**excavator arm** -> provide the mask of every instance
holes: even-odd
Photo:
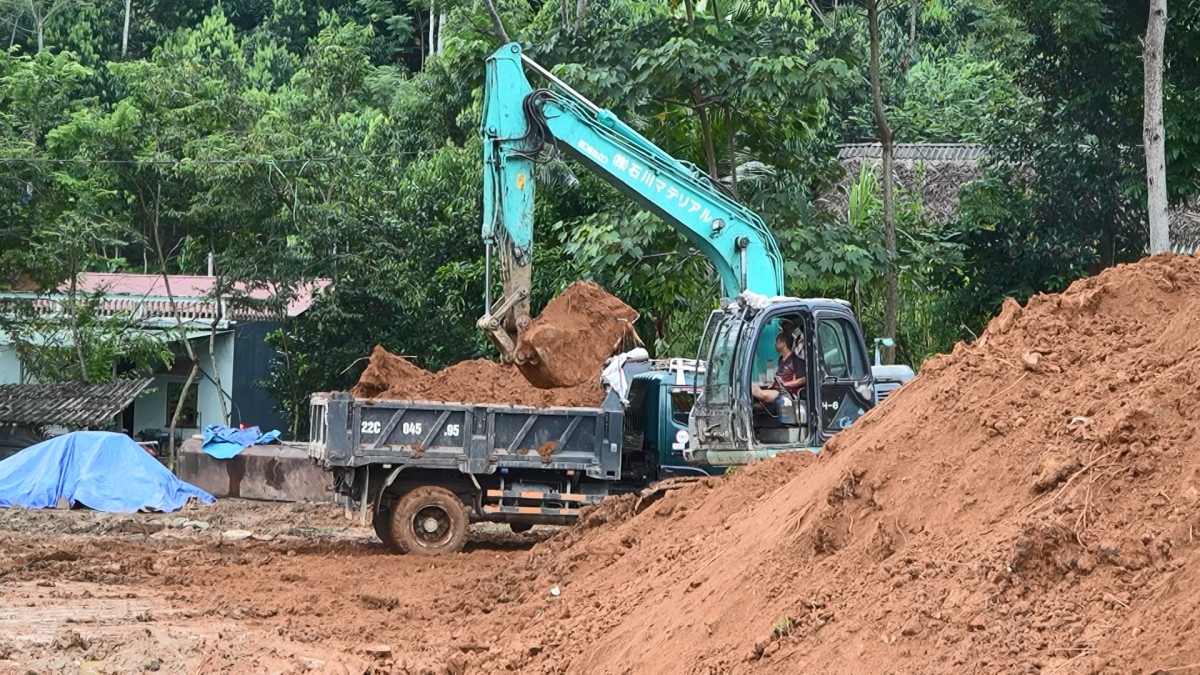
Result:
[[[673,158],[609,112],[593,104],[522,53],[520,46],[511,42],[487,58],[482,133],[484,148],[484,199],[482,235],[487,249],[487,313],[477,323],[494,341],[504,361],[515,361],[517,336],[528,325],[534,215],[534,167],[549,145],[580,163],[677,230],[713,262],[721,281],[724,298],[732,298],[745,289],[769,297],[783,295],[782,258],[772,235],[758,216],[724,194],[697,167]],[[493,305],[490,298],[491,256],[499,256],[504,295]],[[534,90],[526,76],[526,67],[547,79],[549,87]]]

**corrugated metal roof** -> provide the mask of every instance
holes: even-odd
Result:
[[[978,161],[986,157],[986,146],[979,144],[935,144],[897,143],[894,147],[894,159],[908,161]],[[857,159],[878,159],[882,157],[882,146],[878,143],[860,143],[838,145],[838,160]]]
[[[275,318],[263,310],[231,305],[228,299],[215,300],[211,297],[216,277],[171,276],[171,289],[177,312],[172,311],[171,302],[161,275],[83,273],[77,281],[80,293],[100,293],[104,295],[94,310],[101,316],[124,315],[144,323],[156,319],[175,319],[176,315],[185,322],[211,322],[219,318],[242,322]],[[41,294],[31,291],[0,293],[0,301],[31,302],[38,313],[51,315],[67,312],[65,288],[58,294]],[[298,316],[311,306],[317,293],[332,284],[329,279],[317,279],[299,289],[286,308],[287,317]],[[267,300],[275,293],[269,289],[255,289],[246,295],[256,300]],[[245,294],[245,287],[239,284],[234,289]]]
[[[86,293],[101,292],[114,299],[107,302],[133,302],[142,301],[153,313],[170,315],[169,300],[163,276],[155,274],[137,274],[85,273],[80,275],[78,282],[80,290]],[[209,276],[169,275],[171,294],[175,296],[177,305],[193,305],[192,312],[205,312],[198,318],[211,318],[216,316],[216,304],[206,300],[212,295],[217,279]],[[297,289],[296,297],[290,302],[287,311],[289,317],[297,316],[310,308],[315,293],[331,285],[330,279],[317,279]],[[247,292],[245,285],[239,282],[234,284],[235,291],[244,293],[257,300],[267,300],[275,294],[268,288],[258,288]],[[59,290],[66,291],[65,285]]]
[[[59,425],[74,428],[103,425],[130,405],[153,380],[139,379],[92,385],[80,382],[41,384],[20,384],[0,385],[0,424]]]

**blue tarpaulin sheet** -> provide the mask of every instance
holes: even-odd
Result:
[[[263,434],[257,426],[241,429],[236,429],[222,425],[209,425],[204,430],[203,436],[202,451],[217,459],[228,459],[234,457],[250,445],[274,443],[281,434],[277,429]]]
[[[0,463],[0,507],[47,508],[56,506],[60,498],[65,498],[73,505],[77,502],[98,511],[127,513],[141,510],[174,511],[184,506],[192,496],[205,503],[216,501],[211,495],[181,480],[130,438],[122,434],[94,431],[80,431],[57,437],[27,448]]]

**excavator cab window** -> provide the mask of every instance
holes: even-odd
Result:
[[[858,329],[854,323],[845,316],[819,312],[817,317],[815,349],[819,356],[816,369],[819,378],[815,410],[819,411],[820,427],[822,435],[828,435],[848,427],[871,406],[873,394],[871,373]]]
[[[779,363],[780,357],[775,345],[776,338],[781,332],[786,336],[794,353],[807,363],[808,357],[804,329],[804,316],[799,314],[788,314],[773,318],[764,323],[756,343],[754,365],[752,373],[752,381],[761,386],[773,385]],[[800,374],[806,376],[807,372]]]
[[[709,346],[708,359],[703,384],[707,403],[712,406],[731,406],[735,399],[734,388],[734,367],[738,344],[745,322],[743,316],[723,316],[718,319],[712,331],[712,338]]]
[[[781,357],[776,344],[776,338],[782,335],[798,360],[794,377],[810,378],[811,357],[805,332],[807,315],[803,313],[788,313],[772,317],[762,323],[755,345],[752,381],[758,388],[779,390],[776,380],[779,374]],[[798,444],[806,438],[808,383],[797,390],[785,390],[772,401],[755,401],[753,405],[752,424],[757,441],[765,445]]]

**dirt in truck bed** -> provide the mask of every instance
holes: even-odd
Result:
[[[1200,259],[1165,255],[1107,271],[1058,295],[1038,295],[1024,307],[1010,301],[977,341],[926,362],[919,376],[815,455],[790,454],[677,488],[635,514],[636,496],[615,497],[587,511],[577,527],[520,535],[477,528],[465,553],[437,559],[389,555],[367,530],[338,525],[336,507],[285,505],[268,517],[241,514],[235,500],[180,515],[111,517],[76,511],[0,512],[0,650],[0,672],[80,672],[80,662],[94,659],[119,672],[154,666],[165,672],[593,673],[1167,673],[1200,674],[1200,348]],[[124,520],[173,520],[211,520],[211,529],[123,525]]]
[[[599,370],[595,382],[564,389],[540,389],[527,382],[516,367],[485,360],[463,361],[436,373],[428,372],[378,346],[372,352],[367,368],[351,393],[358,398],[375,399],[442,401],[469,404],[496,404],[541,407],[599,407],[605,395],[599,383]]]
[[[463,361],[433,374],[376,345],[368,365],[352,393],[360,398],[444,401],[472,404],[498,404],[543,407],[598,407],[605,400],[599,377],[605,360],[621,347],[631,332],[637,312],[593,282],[576,282],[549,303],[542,313],[521,336],[517,350],[537,362],[519,368],[486,360]]]

